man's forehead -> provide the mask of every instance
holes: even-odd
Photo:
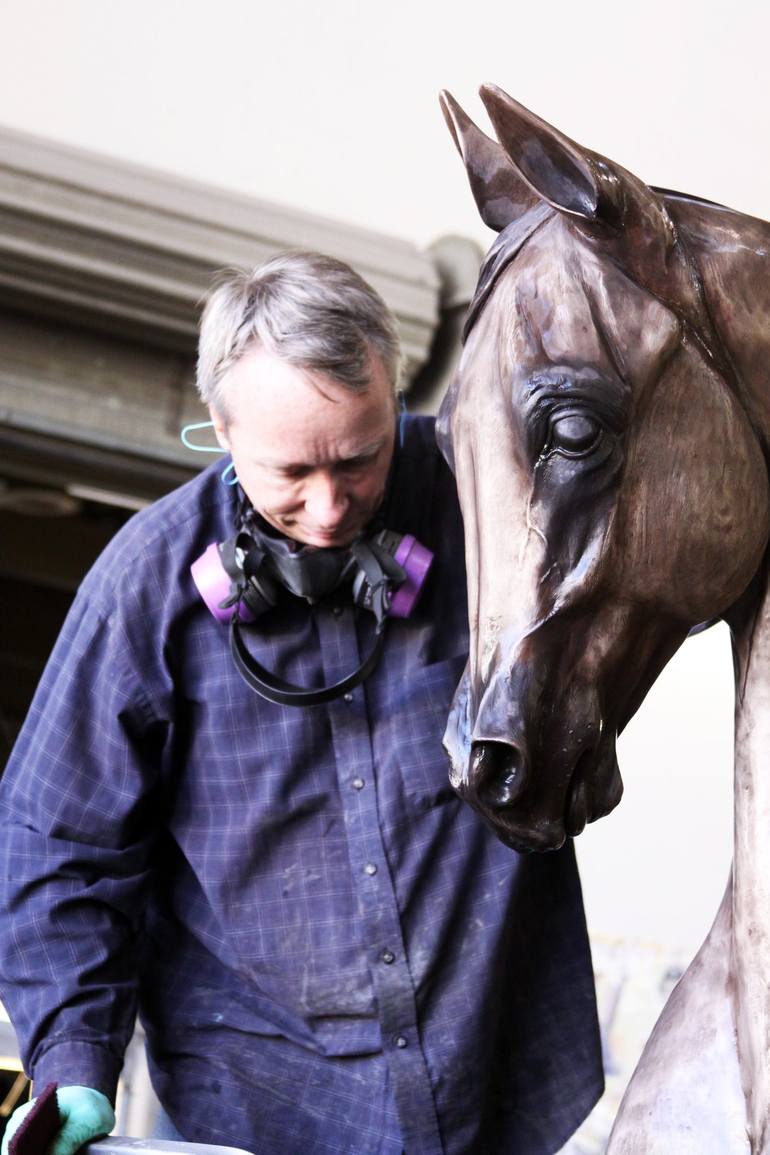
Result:
[[[390,430],[373,439],[355,438],[326,447],[321,444],[303,446],[299,456],[297,446],[288,447],[285,453],[278,452],[272,447],[256,452],[254,459],[256,463],[267,468],[288,470],[329,465],[352,461],[376,455],[388,443]]]
[[[372,358],[370,380],[362,387],[354,388],[334,378],[332,374],[297,365],[268,353],[258,345],[246,353],[236,362],[222,380],[223,391],[227,396],[230,415],[233,421],[252,419],[257,412],[267,422],[292,420],[310,412],[329,413],[332,419],[346,419],[351,411],[394,402],[395,391],[379,359]]]

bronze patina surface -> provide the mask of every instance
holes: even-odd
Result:
[[[611,161],[578,145],[490,84],[480,90],[499,141],[483,134],[447,93],[441,102],[482,217],[499,235],[485,261],[467,323],[464,355],[439,417],[439,437],[455,471],[465,520],[472,652],[445,733],[453,785],[511,847],[524,850],[552,850],[618,804],[622,791],[615,741],[665,664],[697,623],[723,617],[732,628],[736,665],[736,842],[733,875],[713,930],[665,1009],[627,1095],[611,1140],[610,1152],[697,1155],[770,1152],[770,777],[761,767],[770,749],[770,609],[766,600],[770,497],[767,463],[770,440],[770,224],[696,198],[652,188]]]

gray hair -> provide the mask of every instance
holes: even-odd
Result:
[[[355,392],[366,388],[371,378],[371,354],[378,355],[396,391],[401,357],[396,319],[377,292],[345,262],[314,252],[296,251],[280,254],[254,270],[226,269],[218,274],[206,300],[201,321],[196,383],[201,400],[226,419],[228,414],[223,377],[254,343],[290,364],[328,376]]]

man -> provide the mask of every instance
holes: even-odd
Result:
[[[396,419],[398,344],[393,320],[380,298],[347,266],[318,254],[278,256],[253,274],[228,273],[208,300],[201,327],[198,386],[240,485],[223,485],[219,465],[135,517],[115,538],[84,582],[40,686],[1,789],[7,920],[0,941],[3,988],[34,1083],[63,1083],[71,1126],[95,1105],[77,1141],[105,1130],[138,998],[154,1086],[175,1131],[191,1140],[235,1145],[256,1153],[545,1155],[561,1146],[596,1099],[602,1083],[589,955],[573,851],[521,858],[500,843],[450,791],[440,736],[468,648],[461,523],[452,477],[436,450],[430,419]],[[432,571],[412,616],[388,620],[380,661],[360,686],[319,705],[275,704],[254,693],[230,658],[228,628],[209,613],[189,573],[209,545],[248,531],[265,552],[311,568],[337,560],[381,528],[414,536],[435,555]],[[319,596],[290,593],[274,566],[252,625],[239,627],[248,652],[283,685],[326,687],[348,676],[377,642],[375,616],[355,606],[348,574]]]

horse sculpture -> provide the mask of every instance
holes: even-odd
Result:
[[[447,93],[441,101],[482,217],[499,235],[485,260],[467,321],[463,357],[438,419],[441,445],[456,474],[465,523],[471,633],[470,659],[453,704],[445,737],[454,787],[511,847],[526,850],[552,850],[618,804],[622,791],[614,743],[662,668],[696,624],[723,617],[732,630],[736,677],[735,849],[732,876],[711,933],[665,1007],[624,1098],[608,1148],[612,1155],[759,1155],[770,1151],[770,780],[763,766],[770,751],[770,601],[768,594],[770,395],[770,224],[695,198],[650,188],[618,165],[576,144],[491,85],[480,90],[500,143],[481,132]]]

